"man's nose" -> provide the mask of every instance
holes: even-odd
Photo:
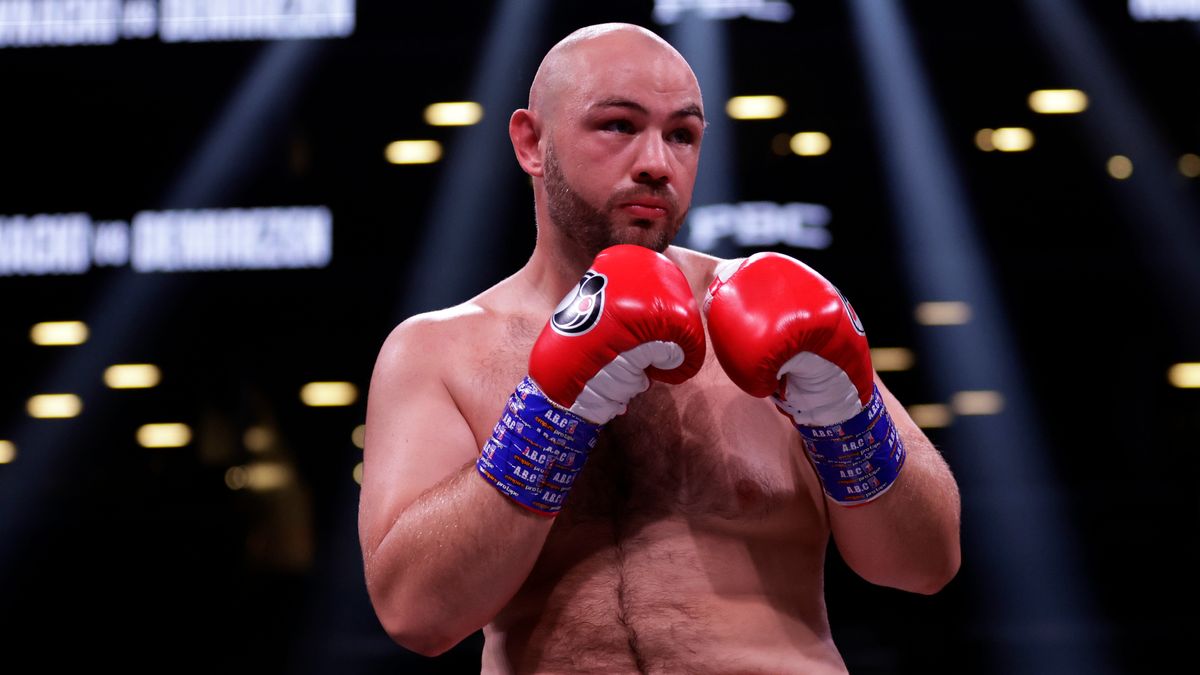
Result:
[[[646,134],[641,138],[635,161],[632,167],[633,180],[638,183],[652,183],[662,185],[668,183],[672,178],[672,172],[669,151],[665,140],[655,134]]]

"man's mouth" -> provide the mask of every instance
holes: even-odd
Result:
[[[637,219],[657,219],[666,217],[670,211],[667,202],[661,200],[649,198],[633,200],[620,205],[620,209]]]

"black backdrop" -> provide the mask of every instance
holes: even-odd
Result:
[[[402,315],[414,264],[447,163],[396,167],[383,161],[383,146],[397,138],[437,138],[452,153],[471,153],[462,130],[426,127],[420,113],[430,101],[466,99],[493,16],[493,3],[358,3],[356,32],[343,40],[171,44],[149,39],[102,46],[0,48],[1,215],[84,212],[96,220],[126,220],[145,209],[326,205],[334,215],[333,259],[326,269],[138,274],[126,267],[96,268],[81,276],[0,276],[0,439],[19,438],[17,461],[0,467],[0,635],[5,659],[32,658],[36,664],[217,672],[467,672],[478,666],[478,636],[438,660],[416,657],[393,645],[375,622],[362,587],[354,520],[358,494],[351,470],[362,457],[350,433],[364,418],[366,388],[377,347]],[[1023,100],[1035,88],[1075,86],[1053,67],[1020,3],[909,3],[903,3],[978,226],[1052,452],[1053,491],[1082,547],[1079,577],[1094,602],[1085,632],[1107,645],[1113,671],[1174,672],[1192,630],[1197,502],[1192,473],[1197,397],[1166,383],[1170,363],[1198,359],[1194,317],[1178,310],[1177,299],[1136,251],[1142,226],[1092,150],[1103,143],[1074,118],[1037,117]],[[900,268],[879,135],[873,131],[859,48],[845,7],[794,2],[797,16],[785,24],[728,20],[731,93],[778,93],[791,103],[784,119],[729,125],[739,201],[816,202],[831,207],[833,246],[821,251],[785,249],[825,272],[853,300],[875,345],[915,347],[911,304]],[[991,672],[989,653],[1021,647],[1022,635],[1002,635],[980,618],[987,596],[974,549],[966,549],[962,573],[942,594],[928,598],[867,586],[830,554],[827,596],[835,637],[854,673]],[[1191,23],[1134,23],[1120,2],[1088,6],[1096,30],[1173,153],[1200,149],[1194,69],[1199,35]],[[501,244],[455,264],[478,269],[477,290],[519,268],[533,246],[532,201],[523,197],[483,211]],[[575,27],[601,21],[631,21],[657,30],[649,2],[552,3],[537,34],[515,36],[544,50]],[[218,171],[198,180],[192,169],[247,77],[274,50],[294,67],[258,83],[269,99],[238,108],[250,125],[218,157]],[[293,469],[293,486],[264,495],[226,487],[226,471],[255,459],[242,434],[255,425],[274,430],[270,456]],[[24,401],[57,385],[84,390],[85,413],[72,421],[31,421]],[[94,335],[86,348],[36,348],[26,337],[32,323],[65,319],[88,319]],[[117,392],[98,385],[107,364],[133,361],[160,364],[164,383],[151,391]],[[972,142],[977,128],[1028,125],[1039,135],[1033,151],[1008,155],[979,152]],[[159,419],[187,422],[197,435],[185,449],[148,450],[133,441],[138,425]],[[348,380],[360,386],[357,404],[318,410],[301,405],[296,392],[312,380]],[[834,139],[833,152],[819,159],[777,155],[771,139],[801,129],[823,129]],[[919,369],[885,376],[902,401],[929,402],[928,374]],[[480,176],[520,195],[528,187],[508,154]],[[525,91],[537,63],[521,63],[510,72],[512,90]],[[1175,175],[1174,192],[1194,208],[1198,182]],[[932,431],[952,467],[971,448],[949,447]],[[709,115],[720,114],[723,101],[707,99]],[[990,528],[968,516],[963,528]]]

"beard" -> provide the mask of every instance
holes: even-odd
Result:
[[[593,207],[569,185],[558,161],[554,148],[547,147],[543,178],[547,192],[549,214],[553,224],[563,236],[574,243],[589,257],[593,257],[604,249],[617,244],[635,244],[663,253],[677,233],[687,213],[686,209],[680,213],[674,196],[663,187],[652,185],[641,185],[619,191],[609,198],[602,208]],[[640,196],[652,196],[668,202],[667,215],[661,222],[647,219],[633,219],[624,224],[618,224],[613,218],[618,206]]]

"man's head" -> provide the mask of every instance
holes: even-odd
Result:
[[[704,124],[699,84],[687,63],[675,49],[648,30],[627,24],[604,24],[579,29],[554,46],[542,61],[530,91],[529,109],[517,110],[510,121],[510,134],[521,167],[534,178],[540,227],[554,228],[554,236],[592,256],[608,245],[631,242],[663,251],[677,232],[690,206]]]

